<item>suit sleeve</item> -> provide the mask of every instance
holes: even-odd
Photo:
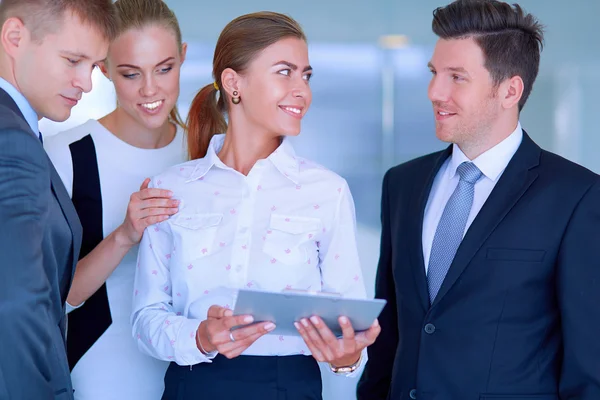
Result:
[[[29,133],[17,129],[0,131],[0,238],[0,318],[2,325],[0,336],[2,347],[0,354],[0,398],[21,399],[49,399],[55,397],[50,380],[51,372],[47,357],[52,345],[50,333],[53,328],[50,316],[51,301],[49,280],[43,265],[42,241],[48,217],[48,202],[51,195],[50,177],[45,153],[37,139]]]
[[[357,388],[357,400],[384,400],[388,398],[395,354],[398,342],[397,313],[394,280],[392,274],[392,255],[389,201],[388,189],[390,172],[388,171],[383,180],[381,211],[382,232],[381,237],[380,256],[376,278],[375,297],[388,300],[379,318],[381,332],[375,343],[368,348],[368,361]]]
[[[559,389],[561,399],[600,400],[600,256],[598,249],[600,242],[600,181],[597,181],[588,191],[579,203],[572,216],[563,239],[558,259],[557,291],[560,310],[563,335],[563,359]]]

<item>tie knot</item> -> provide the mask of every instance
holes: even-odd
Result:
[[[463,162],[458,166],[457,171],[460,176],[460,179],[465,181],[471,184],[475,184],[479,180],[482,175],[482,173],[479,169],[474,163],[470,162]]]

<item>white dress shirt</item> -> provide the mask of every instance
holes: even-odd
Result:
[[[444,163],[435,177],[425,211],[422,235],[422,241],[425,269],[427,273],[433,239],[444,209],[450,197],[459,183],[460,178],[456,170],[461,163],[471,161],[479,168],[483,175],[481,179],[476,183],[472,207],[465,227],[464,235],[479,212],[515,153],[522,142],[523,133],[519,122],[511,135],[495,146],[482,154],[472,161],[464,154],[456,144],[453,145],[452,155]]]
[[[356,226],[354,204],[346,181],[334,173],[310,161],[297,157],[289,141],[284,139],[279,148],[266,159],[258,161],[246,176],[225,165],[217,156],[226,135],[216,135],[211,141],[206,157],[173,167],[153,179],[150,186],[171,190],[181,202],[179,213],[162,223],[146,228],[140,247],[134,289],[132,317],[133,333],[141,350],[159,359],[175,361],[178,365],[191,365],[210,361],[216,354],[203,355],[196,346],[195,335],[200,322],[205,319],[210,305],[234,308],[238,288],[279,292],[287,288],[335,292],[349,298],[366,298],[356,243]],[[247,355],[280,355],[311,354],[301,337],[267,334],[259,339],[242,354]]]

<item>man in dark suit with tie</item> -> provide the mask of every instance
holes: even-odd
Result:
[[[401,164],[388,171],[383,182],[381,252],[376,282],[376,296],[389,301],[380,317],[382,333],[368,352],[369,360],[358,387],[359,400],[393,399],[452,400],[600,400],[600,181],[598,175],[537,146],[520,125],[519,116],[537,76],[543,38],[541,26],[531,14],[525,14],[519,6],[491,0],[459,0],[434,11],[433,30],[439,38],[429,65],[432,75],[428,93],[433,105],[437,137],[452,144],[448,149]]]
[[[65,346],[65,304],[81,242],[81,227],[74,208],[60,179],[44,151],[37,121],[44,116],[55,121],[65,121],[83,92],[91,91],[91,73],[94,65],[105,58],[109,41],[114,35],[116,22],[114,9],[111,0],[2,0],[0,4],[0,176],[0,338],[0,400],[26,400],[73,399]]]

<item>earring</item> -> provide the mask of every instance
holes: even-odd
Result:
[[[239,104],[241,100],[237,91],[235,91],[233,92],[232,103],[235,104]]]

